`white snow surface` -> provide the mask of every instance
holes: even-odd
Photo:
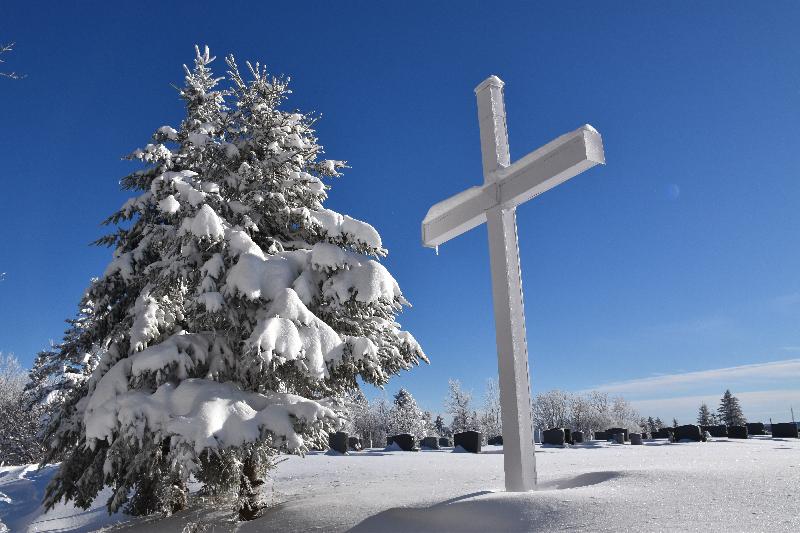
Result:
[[[452,453],[452,449],[406,452],[371,449],[339,456],[315,452],[304,457],[292,456],[278,466],[268,484],[267,496],[272,505],[262,518],[236,526],[228,505],[193,497],[191,509],[166,518],[133,518],[119,513],[109,517],[103,506],[108,492],[104,491],[88,511],[61,504],[46,514],[39,505],[45,485],[56,469],[48,467],[38,473],[33,467],[0,467],[0,520],[10,531],[93,531],[102,529],[131,532],[181,532],[188,523],[201,525],[199,531],[364,532],[471,532],[586,531],[792,531],[800,527],[800,498],[796,497],[800,479],[800,439],[756,438],[745,440],[714,439],[707,443],[668,443],[664,441],[646,441],[644,446],[618,445],[597,442],[565,448],[537,448],[539,490],[526,493],[504,493],[502,447],[486,446],[482,454]]]

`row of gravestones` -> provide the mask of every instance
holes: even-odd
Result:
[[[410,434],[400,434],[387,437],[387,447],[394,445],[404,451],[417,451],[421,448],[436,449],[453,446],[462,448],[466,451],[472,453],[480,453],[483,436],[480,432],[474,431],[465,431],[467,432],[455,433],[452,444],[449,438],[441,437],[426,437],[420,440],[418,449],[414,436]],[[340,453],[346,453],[350,450],[360,451],[362,447],[360,439],[345,432],[329,433],[329,445],[330,449]],[[502,444],[502,437],[495,437],[488,440],[489,444]]]
[[[707,440],[706,432],[712,437],[746,438],[750,435],[768,435],[763,423],[752,423],[745,426],[727,426],[723,425],[711,426],[685,425],[672,428],[663,428],[651,434],[653,439],[667,439],[671,441],[677,441],[686,440],[698,442]],[[595,432],[594,440],[611,440],[623,445],[627,441],[634,445],[641,445],[643,440],[650,436],[646,433],[629,433],[627,429],[621,428],[611,428],[603,432]],[[552,428],[543,432],[542,440],[543,444],[556,445],[574,444],[583,442],[584,437],[582,432],[572,432],[566,428]],[[797,425],[793,423],[772,424],[772,438],[800,438]]]

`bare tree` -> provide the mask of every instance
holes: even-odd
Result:
[[[0,45],[0,63],[5,63],[5,59],[3,59],[3,55],[8,53],[12,51],[16,43],[13,42],[9,43]],[[0,77],[4,77],[12,79],[20,79],[25,77],[25,76],[12,71],[13,72],[8,72],[0,71]]]

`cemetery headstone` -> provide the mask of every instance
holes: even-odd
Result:
[[[503,437],[501,436],[496,436],[488,439],[487,444],[490,445],[495,445],[500,446],[498,445],[503,445]]]
[[[434,436],[430,436],[422,439],[420,446],[421,448],[436,449],[440,449],[438,438]]]
[[[748,434],[753,435],[766,435],[765,425],[761,422],[757,422],[753,423],[746,423]]]
[[[348,445],[349,449],[357,451],[360,451],[362,448],[362,446],[360,438],[355,436],[352,436],[348,438]]]
[[[415,447],[415,440],[414,436],[406,433],[407,434],[400,434],[392,436],[392,442],[396,444],[404,451],[418,451]]]
[[[612,436],[612,441],[617,444],[625,444],[625,434],[623,433],[614,433]]]
[[[712,437],[719,438],[728,436],[728,428],[725,424],[720,425],[708,426],[707,430]]]
[[[490,76],[475,89],[477,99],[484,181],[482,186],[472,188],[435,205],[430,209],[422,223],[422,241],[425,246],[436,247],[485,222],[487,226],[490,261],[504,439],[504,466],[506,490],[518,492],[532,490],[536,485],[535,447],[533,442],[529,370],[519,252],[516,224],[516,207],[592,167],[605,162],[601,135],[589,125],[562,136],[513,163],[510,158],[503,92],[504,82],[496,76]]]
[[[625,441],[629,440],[628,434],[628,430],[623,428],[610,428],[605,432],[609,435],[613,435],[618,433],[622,433],[624,437],[623,437]]]
[[[343,454],[347,453],[348,449],[348,441],[349,435],[345,432],[337,432],[329,435],[329,445],[330,449]]]
[[[697,425],[682,425],[675,428],[674,435],[673,437],[675,441],[687,440],[697,442],[705,441],[701,427]]]
[[[573,443],[577,444],[579,443],[583,443],[584,441],[584,433],[581,431],[575,431],[571,434],[573,442]]]
[[[670,437],[670,433],[665,429],[663,428],[656,431],[652,434],[652,438],[655,439],[669,439]]]
[[[642,445],[643,443],[642,439],[642,435],[638,433],[631,433],[629,436],[631,444],[632,445]]]
[[[793,422],[787,423],[772,423],[772,438],[800,438],[797,424]]]
[[[572,435],[572,431],[568,428],[564,428],[565,438],[565,443],[569,444],[573,444]]]
[[[439,446],[442,447],[450,447],[453,445],[452,444],[449,438],[444,437],[440,437],[438,440],[439,442]]]
[[[475,431],[466,431],[454,434],[454,446],[460,446],[469,453],[481,453],[482,433]]]
[[[606,432],[602,431],[598,431],[594,433],[594,440],[603,441],[605,441],[609,439],[608,435]]]
[[[556,445],[563,446],[565,443],[565,432],[563,428],[551,428],[543,432],[543,444],[552,445]]]
[[[387,436],[386,439],[386,445],[387,447],[392,445],[393,443],[393,439],[391,436]]]
[[[747,439],[748,437],[747,426],[728,426],[728,438],[741,439]]]

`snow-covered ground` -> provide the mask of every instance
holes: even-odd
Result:
[[[277,467],[270,490],[273,507],[260,520],[236,525],[226,504],[194,498],[192,510],[164,519],[134,519],[124,515],[108,516],[103,507],[104,497],[88,512],[65,505],[44,515],[38,503],[52,467],[42,471],[23,467],[0,467],[0,520],[12,531],[91,531],[103,528],[119,531],[182,531],[188,525],[187,531],[342,531],[467,532],[580,530],[603,531],[639,530],[788,531],[800,528],[800,440],[757,438],[746,440],[715,439],[707,443],[675,443],[651,441],[642,446],[593,443],[567,448],[536,448],[540,487],[535,493],[503,493],[502,447],[487,446],[480,455],[442,451],[388,452],[378,449],[338,456],[315,453],[302,458],[291,457]]]

